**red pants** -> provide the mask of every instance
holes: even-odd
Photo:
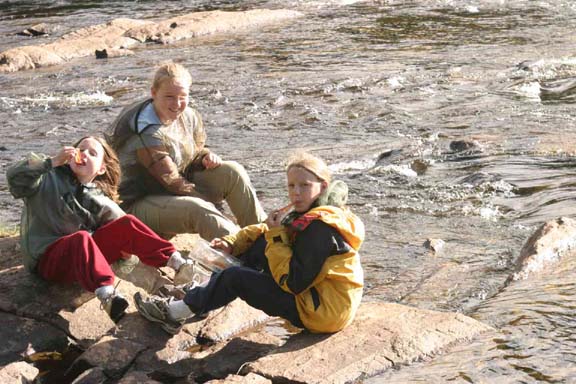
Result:
[[[122,251],[128,254],[135,254],[145,264],[156,267],[165,266],[171,255],[177,249],[168,241],[163,239],[133,215],[127,215],[99,227],[92,235],[86,231],[79,231],[63,237],[51,244],[41,258],[38,268],[40,276],[46,280],[61,283],[72,283],[77,282],[86,290],[93,292],[98,288],[107,285],[113,285],[115,277],[110,265],[122,257]]]

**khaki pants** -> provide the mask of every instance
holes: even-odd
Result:
[[[138,200],[128,209],[129,213],[133,214],[159,234],[169,237],[181,233],[197,233],[203,238],[209,241],[214,238],[236,233],[240,228],[219,211],[213,204],[225,200],[228,204],[238,223],[242,227],[264,221],[266,216],[257,198],[246,171],[239,163],[228,161],[214,169],[195,172],[189,180],[195,183],[197,191],[204,195],[210,202],[196,197],[169,195],[150,195]]]

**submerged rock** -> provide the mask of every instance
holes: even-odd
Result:
[[[231,32],[241,29],[259,26],[297,17],[303,15],[299,12],[279,9],[275,10],[262,9],[238,12],[209,11],[188,14],[155,23],[155,22],[123,18],[115,19],[107,23],[86,27],[65,35],[50,44],[25,46],[9,49],[0,53],[0,72],[11,72],[65,63],[74,58],[90,56],[95,54],[100,57],[118,55],[130,54],[129,48],[144,42],[158,42],[163,44],[204,35],[227,32]]]

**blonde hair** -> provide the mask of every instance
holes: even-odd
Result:
[[[287,173],[291,168],[295,167],[303,169],[315,175],[320,181],[324,181],[329,184],[331,183],[332,173],[325,162],[322,159],[304,151],[299,151],[290,156],[288,160],[288,164],[286,168]]]
[[[104,150],[104,155],[103,162],[106,168],[104,174],[96,176],[93,182],[100,190],[115,202],[119,204],[120,200],[118,190],[121,176],[121,172],[119,160],[116,153],[108,143],[103,138],[91,136],[85,136],[76,142],[73,147],[77,147],[84,139],[93,139],[99,142],[102,146]]]
[[[164,83],[168,81],[179,83],[183,86],[187,88],[192,84],[192,79],[191,75],[187,69],[183,66],[179,64],[172,62],[166,62],[161,64],[157,69],[154,75],[152,86],[152,88],[157,90]]]

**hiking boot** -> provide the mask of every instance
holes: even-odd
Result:
[[[156,296],[150,296],[144,299],[138,291],[134,296],[134,298],[136,307],[139,313],[149,321],[159,323],[163,330],[171,334],[177,334],[182,328],[184,321],[177,321],[170,316],[168,312],[168,306],[172,298],[163,298]]]
[[[120,294],[115,293],[102,301],[101,307],[108,315],[115,324],[125,315],[125,311],[129,304],[127,300]]]
[[[174,285],[178,286],[186,284],[194,283],[196,285],[202,285],[209,280],[211,273],[193,260],[188,259],[186,264],[183,264],[178,270],[174,277]]]

